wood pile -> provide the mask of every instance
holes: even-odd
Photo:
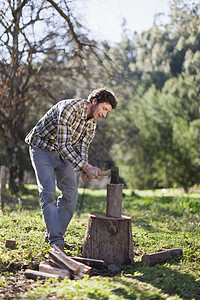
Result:
[[[24,274],[27,278],[32,279],[37,279],[56,278],[60,280],[64,279],[66,277],[70,279],[74,279],[76,280],[84,278],[84,275],[90,273],[92,269],[92,265],[96,267],[100,266],[104,266],[104,261],[84,258],[74,257],[69,257],[55,245],[53,245],[52,249],[49,253],[48,260],[44,261],[39,264],[39,270],[35,270],[27,269]]]

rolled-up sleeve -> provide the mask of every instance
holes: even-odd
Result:
[[[96,122],[92,121],[89,121],[85,130],[82,138],[80,143],[78,147],[78,149],[82,158],[86,161],[88,162],[88,153],[89,147],[91,143],[94,138],[96,129]]]

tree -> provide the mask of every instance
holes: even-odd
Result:
[[[31,107],[34,103],[35,99],[41,98],[45,95],[51,96],[48,86],[48,81],[40,81],[39,62],[43,59],[45,54],[57,52],[57,53],[70,53],[71,56],[76,55],[80,55],[85,47],[92,49],[94,42],[88,40],[80,24],[73,15],[69,6],[71,2],[60,0],[59,3],[51,0],[40,1],[26,0],[5,0],[0,5],[0,88],[1,92],[0,101],[0,120],[1,144],[5,154],[2,158],[9,168],[10,178],[9,184],[12,192],[16,193],[23,182],[23,173],[25,166],[24,159],[25,148],[24,141],[26,120]]]
[[[137,81],[132,80],[132,86],[136,87],[135,92],[130,86],[126,86],[121,95],[127,94],[127,103],[123,100],[123,108],[115,118],[115,143],[112,149],[112,156],[117,164],[121,167],[121,174],[130,187],[147,188],[181,186],[187,191],[193,184],[199,182],[199,97],[199,44],[200,30],[198,18],[199,14],[198,6],[191,6],[189,1],[173,1],[170,23],[162,26],[155,23],[154,27],[148,31],[136,36],[131,49],[135,55],[130,68],[140,74]]]

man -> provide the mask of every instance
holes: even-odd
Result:
[[[63,100],[54,105],[39,121],[27,136],[25,140],[30,146],[30,154],[31,160],[35,173],[41,201],[41,208],[47,232],[46,237],[52,247],[54,243],[62,250],[64,250],[64,235],[75,210],[78,198],[78,193],[76,179],[74,170],[82,170],[82,177],[84,180],[95,179],[99,179],[99,168],[93,166],[88,163],[88,149],[91,142],[95,135],[96,125],[97,118],[106,117],[108,112],[115,108],[117,104],[117,100],[114,94],[106,89],[95,90],[89,95],[88,100],[82,99]],[[56,187],[55,182],[61,193],[56,202]]]

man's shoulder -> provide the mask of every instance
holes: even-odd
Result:
[[[63,106],[84,106],[86,102],[87,104],[88,102],[89,101],[85,99],[81,99],[81,98],[79,99],[65,99],[61,100],[56,104],[59,104]]]
[[[57,103],[58,111],[64,115],[71,115],[75,114],[75,115],[85,119],[87,116],[87,112],[88,102],[89,104],[88,100],[84,99],[65,99],[63,100],[62,100]]]

